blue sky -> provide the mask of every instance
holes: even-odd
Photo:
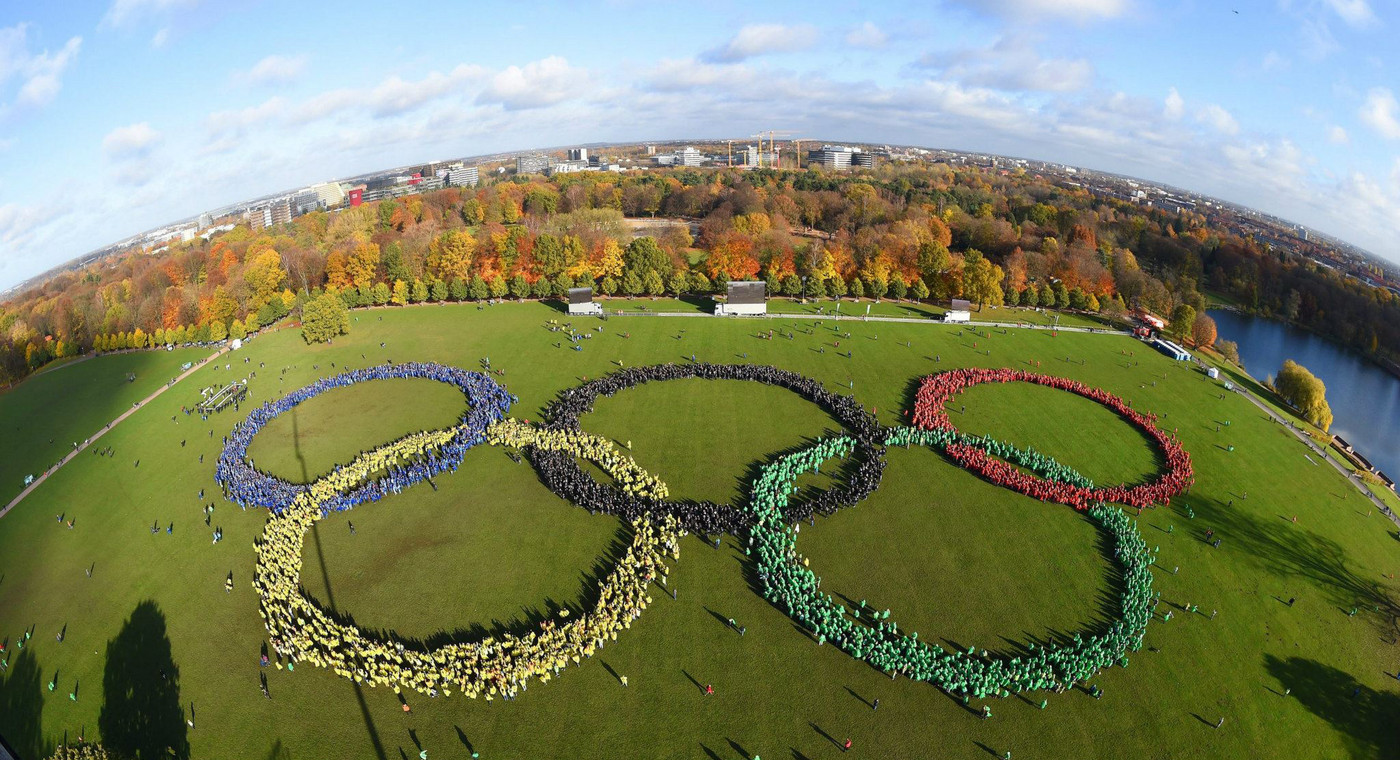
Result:
[[[809,2],[730,3],[470,4],[476,8],[345,2],[311,6],[250,0],[104,0],[100,2],[26,3],[0,3],[0,288],[130,234],[233,201],[359,172],[431,159],[578,142],[741,137],[762,129],[790,129],[804,137],[918,144],[1034,157],[1141,176],[1240,202],[1335,234],[1393,260],[1400,260],[1400,94],[1397,5],[1366,0],[951,0],[901,3]]]

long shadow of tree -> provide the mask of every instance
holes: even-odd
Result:
[[[108,641],[103,682],[104,701],[98,722],[104,748],[117,756],[145,760],[177,758],[184,759],[190,755],[185,719],[179,695],[179,671],[173,659],[164,616],[154,601],[147,600],[138,604],[115,638]]]
[[[1377,580],[1358,575],[1348,562],[1342,544],[1277,518],[1259,518],[1216,501],[1188,499],[1199,517],[1193,522],[1201,532],[1211,527],[1224,542],[1223,550],[1238,551],[1273,575],[1283,579],[1302,578],[1325,593],[1328,602],[1342,609],[1359,607],[1368,614],[1363,616],[1393,643],[1400,638],[1400,600]]]
[[[1400,758],[1400,730],[1396,722],[1400,717],[1400,695],[1375,690],[1357,683],[1351,675],[1330,666],[1309,659],[1294,657],[1283,659],[1265,654],[1265,668],[1283,685],[1291,690],[1292,696],[1311,712],[1325,720],[1348,737],[1352,756],[1359,758]]]
[[[52,747],[43,741],[41,719],[43,704],[40,667],[31,647],[18,653],[8,670],[8,675],[0,684],[0,734],[20,758],[42,758],[51,753]]]

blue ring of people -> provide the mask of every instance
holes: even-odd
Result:
[[[833,392],[817,381],[797,373],[766,365],[694,362],[659,364],[619,370],[564,391],[544,409],[547,429],[579,431],[581,417],[592,410],[595,400],[645,383],[685,379],[750,381],[784,388],[828,411],[857,442],[858,458],[840,486],[784,507],[789,523],[809,519],[816,515],[828,515],[862,500],[879,488],[885,464],[884,427],[851,396]],[[704,500],[668,500],[652,498],[604,484],[586,473],[568,453],[531,448],[526,450],[546,486],[563,499],[590,511],[611,514],[630,520],[645,515],[672,515],[690,532],[706,535],[739,535],[751,525],[749,512]]]
[[[1030,654],[1012,658],[995,656],[984,650],[949,651],[919,639],[917,632],[903,633],[889,611],[867,608],[864,600],[850,609],[819,589],[822,581],[796,549],[797,532],[789,523],[782,508],[796,490],[795,480],[833,458],[849,456],[856,442],[847,435],[823,440],[763,467],[752,489],[748,505],[754,523],[746,553],[754,559],[765,599],[784,610],[822,645],[829,642],[887,674],[928,682],[964,700],[1053,688],[1058,693],[1114,664],[1127,665],[1129,651],[1139,650],[1156,601],[1149,567],[1155,560],[1133,522],[1121,508],[1100,502],[1087,509],[1088,515],[1108,533],[1124,578],[1119,617],[1102,634],[1073,634],[1071,641],[1045,646],[1029,645]],[[928,431],[896,427],[887,441],[891,445],[928,445],[941,451],[948,442]],[[1050,476],[1083,480],[1083,476],[1052,460],[1039,468]],[[1038,458],[1029,451],[1014,455],[1027,460]]]
[[[325,510],[342,511],[366,501],[373,501],[449,469],[455,470],[468,449],[484,440],[487,427],[503,418],[515,399],[487,375],[435,363],[411,362],[379,365],[348,371],[320,380],[260,406],[235,426],[231,434],[226,436],[214,476],[229,500],[246,507],[265,507],[278,514],[309,486],[289,482],[259,470],[247,458],[247,451],[255,436],[272,420],[303,402],[330,390],[368,381],[399,378],[416,378],[434,380],[457,386],[467,398],[468,408],[454,437],[430,457],[379,479],[368,481],[352,492],[339,494],[322,505]]]

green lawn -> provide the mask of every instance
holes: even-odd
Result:
[[[48,370],[0,394],[0,509],[23,489],[23,478],[30,474],[37,475],[71,451],[73,442],[82,442],[135,403],[181,373],[181,364],[203,360],[212,350],[191,348],[171,351],[145,351],[103,356],[81,362],[69,362]],[[135,374],[135,380],[128,381],[128,374]]]
[[[1395,531],[1330,466],[1309,464],[1303,444],[1238,395],[1125,337],[1013,330],[980,334],[931,324],[841,323],[841,337],[799,316],[765,321],[649,318],[574,321],[605,327],[578,352],[559,346],[545,322],[566,319],[554,305],[420,306],[353,312],[351,335],[308,348],[293,329],[262,336],[217,368],[204,368],[107,434],[116,457],[79,456],[0,522],[0,641],[7,640],[9,669],[0,673],[0,733],[28,760],[84,730],[88,739],[137,724],[151,740],[186,741],[194,758],[402,758],[467,758],[468,744],[484,758],[815,758],[837,755],[836,741],[854,740],[853,756],[874,758],[1099,757],[1394,757],[1400,754],[1394,616],[1400,609]],[[921,375],[957,366],[1028,366],[1101,386],[1167,418],[1193,456],[1198,483],[1171,508],[1144,511],[1139,529],[1160,550],[1156,584],[1175,619],[1149,626],[1144,650],[1095,679],[1105,697],[1074,693],[992,701],[992,721],[925,684],[891,680],[831,646],[820,646],[757,594],[742,536],[716,549],[688,537],[669,577],[678,599],[653,591],[654,605],[602,653],[508,703],[406,694],[409,714],[391,690],[366,688],[309,665],[267,672],[272,700],[260,696],[258,657],[267,637],[249,581],[265,511],[244,511],[220,498],[212,476],[222,437],[250,407],[201,419],[178,414],[206,386],[258,372],[249,385],[254,403],[342,370],[388,360],[438,361],[472,369],[487,355],[519,400],[509,415],[534,421],[557,392],[617,367],[680,360],[693,354],[704,360],[773,363],[853,394],[886,425],[900,424]],[[1042,503],[988,485],[928,450],[890,450],[884,486],[866,502],[803,527],[797,542],[832,592],[890,608],[925,639],[1006,651],[1106,622],[1116,577],[1096,527],[1067,507]],[[566,505],[501,451],[482,446],[454,473],[321,522],[306,542],[303,579],[309,594],[364,626],[437,641],[529,626],[543,612],[589,602],[596,575],[626,538],[619,521]],[[837,426],[826,414],[783,390],[687,380],[643,386],[600,400],[582,426],[633,446],[633,456],[684,496],[734,502],[756,464]],[[321,472],[364,448],[457,418],[463,406],[457,391],[399,380],[330,392],[267,428],[253,444],[258,465],[293,476]],[[1046,450],[1101,481],[1138,479],[1152,469],[1153,453],[1128,424],[1086,400],[1020,384],[972,389],[954,423]],[[138,371],[138,382],[167,380],[180,357],[158,353],[99,359],[38,376],[0,398],[7,489],[14,461],[55,440],[96,428],[131,404],[118,362],[174,362]],[[795,339],[758,340],[759,329],[794,330]],[[721,622],[732,617],[747,628],[742,638]],[[1223,540],[1218,550],[1202,541],[1206,528]],[[34,638],[19,652],[16,638],[32,626]],[[206,527],[201,504],[217,504]]]

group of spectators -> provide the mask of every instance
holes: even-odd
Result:
[[[369,686],[389,686],[398,694],[404,687],[433,696],[459,692],[471,697],[514,698],[533,678],[545,683],[569,664],[590,656],[634,621],[650,601],[649,583],[666,575],[665,555],[678,557],[681,527],[670,517],[636,519],[631,524],[634,541],[608,577],[601,582],[595,608],[571,619],[567,607],[539,624],[539,629],[522,636],[507,634],[468,643],[451,643],[429,651],[366,635],[354,625],[339,621],[304,595],[300,580],[304,534],[314,523],[334,511],[329,505],[344,491],[386,469],[405,469],[411,460],[421,460],[455,441],[461,428],[411,435],[360,457],[304,489],[268,523],[257,547],[257,567],[253,583],[275,651],[292,663],[308,662]],[[577,439],[549,442],[570,455],[590,457],[597,449]],[[526,435],[513,425],[495,431],[500,440],[522,440]]]
[[[1084,510],[1099,502],[1123,503],[1140,509],[1157,504],[1169,504],[1172,496],[1189,489],[1194,479],[1190,456],[1173,434],[1166,433],[1155,425],[1156,415],[1137,411],[1121,398],[1075,380],[1005,368],[961,368],[927,376],[918,390],[912,420],[915,426],[928,430],[956,430],[944,406],[951,397],[975,385],[991,382],[1028,382],[1071,392],[1106,406],[1134,425],[1156,443],[1167,465],[1167,471],[1151,482],[1133,486],[1121,485],[1096,488],[1081,481],[1047,479],[1026,474],[985,447],[961,442],[950,443],[944,450],[960,465],[995,483],[1035,498],[1062,503]]]
[[[564,391],[545,410],[546,430],[579,431],[581,417],[592,410],[595,400],[646,383],[690,378],[749,381],[785,388],[818,405],[834,417],[856,441],[859,455],[841,485],[788,506],[786,513],[789,521],[806,520],[817,514],[825,515],[862,500],[879,487],[885,462],[882,426],[852,397],[831,392],[818,381],[767,365],[695,363],[673,363],[621,369]],[[583,508],[631,519],[646,515],[668,514],[676,517],[687,530],[704,535],[738,534],[749,525],[749,516],[742,510],[704,500],[673,501],[606,485],[587,475],[572,456],[536,446],[527,451],[544,483],[559,496]]]
[[[1075,632],[1070,641],[1048,646],[1029,645],[1029,654],[1016,657],[995,656],[985,650],[948,651],[920,640],[917,632],[904,634],[890,618],[890,611],[867,608],[864,600],[849,608],[820,590],[821,580],[796,549],[797,532],[786,523],[784,505],[796,491],[795,480],[831,458],[848,456],[856,446],[853,438],[825,438],[811,447],[767,465],[754,485],[750,505],[754,520],[748,551],[755,559],[765,598],[786,611],[822,645],[830,642],[892,677],[902,676],[931,683],[966,702],[972,698],[1007,697],[1014,692],[1045,689],[1062,691],[1115,663],[1127,665],[1127,652],[1139,650],[1157,598],[1152,591],[1149,567],[1156,558],[1143,541],[1131,519],[1118,507],[1097,503],[1087,511],[1111,536],[1124,578],[1120,617],[1103,633],[1087,636]],[[924,442],[915,435],[902,435],[895,431],[890,443]]]
[[[456,469],[467,449],[484,440],[486,427],[502,418],[515,399],[487,375],[438,364],[413,362],[381,365],[349,371],[319,380],[280,398],[266,402],[235,425],[230,436],[224,437],[224,445],[216,470],[216,479],[222,486],[227,498],[246,507],[265,507],[279,513],[309,488],[304,484],[294,484],[260,471],[247,458],[247,451],[253,439],[270,421],[299,404],[326,391],[372,380],[396,378],[424,378],[452,384],[462,390],[468,401],[468,408],[451,439],[439,445],[427,456],[391,470],[382,478],[367,481],[352,491],[336,491],[337,496],[321,503],[326,510],[343,510],[365,501],[372,501],[448,469]]]

